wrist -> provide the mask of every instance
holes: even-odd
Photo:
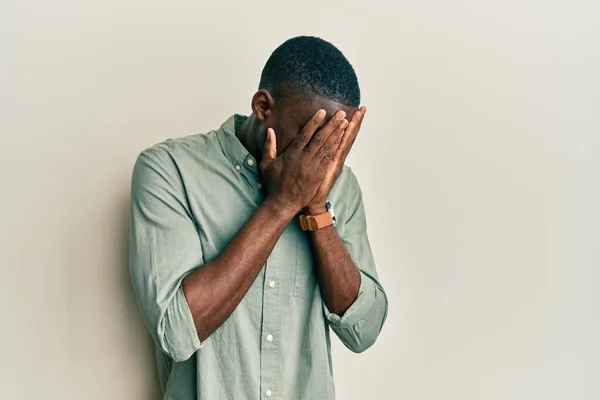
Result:
[[[324,213],[327,211],[326,205],[326,201],[324,200],[321,202],[314,202],[304,207],[302,210],[305,214],[310,215],[316,215]]]
[[[279,218],[290,220],[300,211],[300,207],[293,205],[293,204],[274,197],[268,197],[262,204],[274,217]]]

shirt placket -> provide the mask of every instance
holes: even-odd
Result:
[[[265,264],[263,288],[262,321],[260,336],[260,399],[280,399],[279,373],[280,369],[279,363],[280,359],[281,304],[280,297],[283,284],[280,268],[284,265],[290,249],[294,247],[294,237],[289,225],[284,230]],[[237,171],[242,174],[250,186],[249,194],[258,206],[264,199],[266,192],[257,163],[253,156],[246,151],[241,151],[246,153],[242,158],[238,158],[234,166]]]
[[[281,286],[281,281],[278,276],[275,266],[279,265],[276,260],[277,255],[272,253],[265,265],[265,277],[263,289],[263,299],[261,337],[261,372],[260,376],[261,382],[261,398],[279,398],[278,394],[279,388],[279,355],[280,333],[280,304],[279,297]]]
[[[248,152],[245,157],[240,162],[235,165],[236,170],[243,176],[249,186],[245,191],[253,200],[257,206],[262,203],[266,192],[256,162],[253,156]]]
[[[286,271],[289,271],[290,249],[295,249],[297,241],[291,222],[286,227],[266,261],[263,286],[262,324],[261,329],[261,372],[260,376],[261,382],[261,399],[271,399],[276,398],[281,399],[281,391],[279,379],[280,375],[281,327],[282,302],[281,297],[286,289],[285,281]]]

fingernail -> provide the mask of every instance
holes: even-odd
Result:
[[[344,118],[346,114],[343,110],[340,110],[337,115],[337,119],[340,120]]]
[[[318,116],[320,117],[324,117],[326,113],[326,111],[322,109],[321,108],[318,112]]]

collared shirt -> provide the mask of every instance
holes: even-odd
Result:
[[[204,341],[200,341],[182,287],[184,277],[219,255],[266,198],[266,192],[257,162],[237,138],[235,131],[248,116],[234,114],[217,129],[209,132],[167,140],[142,151],[136,161],[132,175],[130,253],[130,270],[134,291],[145,322],[156,346],[156,359],[165,400],[182,400],[335,399],[335,394],[330,347],[330,329],[351,351],[362,352],[374,343],[381,330],[387,315],[387,297],[378,277],[367,234],[365,213],[359,184],[351,168],[345,164],[328,197],[336,215],[335,227],[360,273],[359,296],[341,316],[330,312],[322,299],[316,275],[309,232],[301,230],[296,217],[287,225],[252,285],[230,317]]]

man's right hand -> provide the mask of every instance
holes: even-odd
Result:
[[[267,191],[267,197],[276,201],[284,207],[288,207],[296,213],[309,203],[317,191],[328,169],[328,165],[331,161],[341,142],[344,131],[348,124],[345,118],[345,112],[341,110],[334,114],[320,130],[313,140],[313,136],[326,114],[325,110],[319,110],[303,128],[287,149],[277,158],[276,136],[273,129],[268,127],[266,143],[260,167]]]

